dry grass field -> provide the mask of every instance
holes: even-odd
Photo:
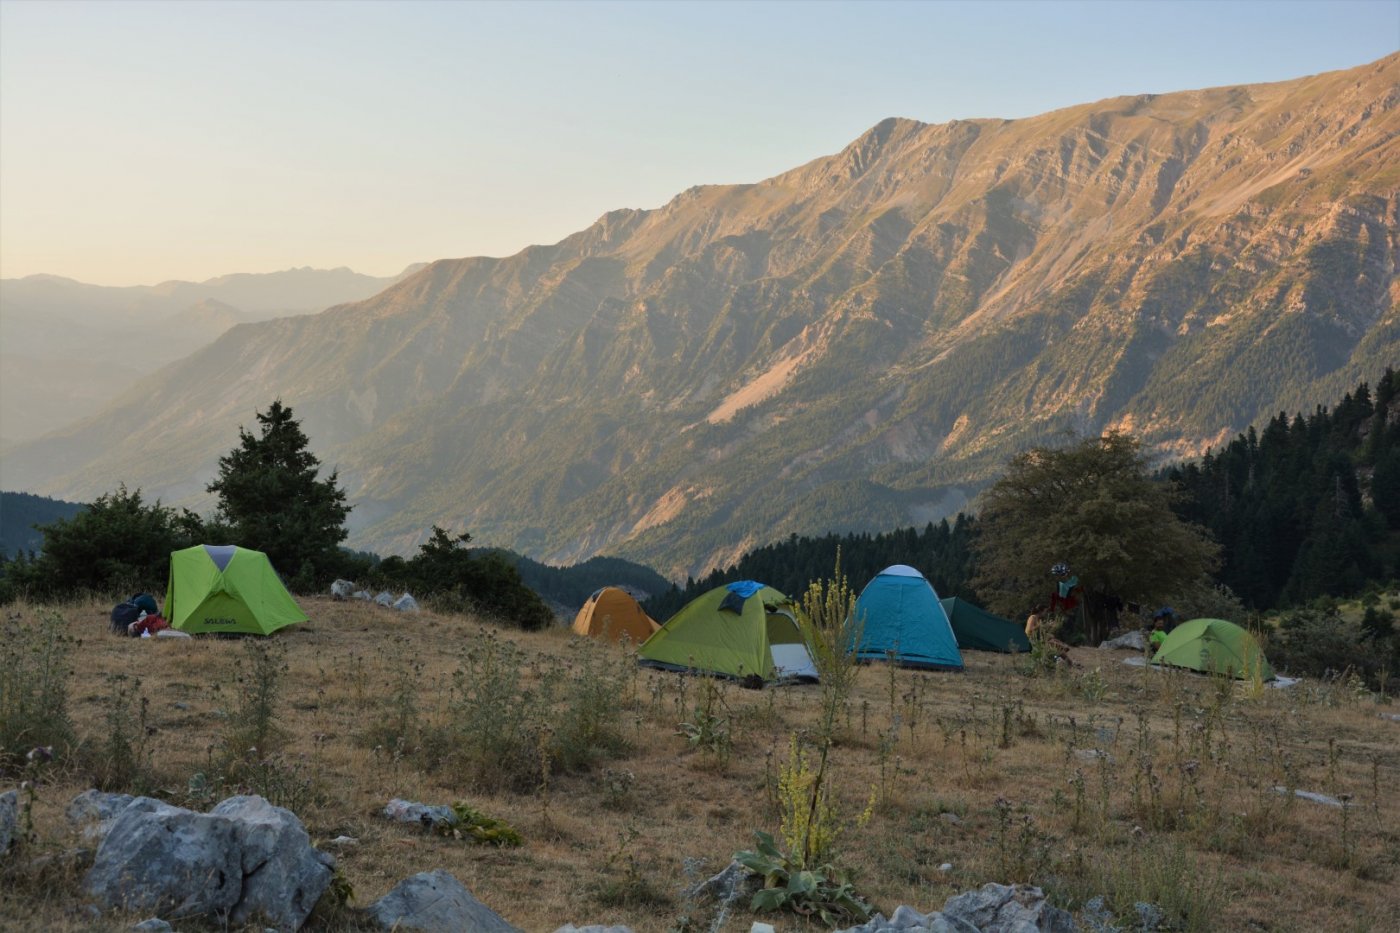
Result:
[[[706,679],[637,669],[623,648],[580,641],[564,630],[527,634],[461,616],[398,613],[365,604],[302,599],[311,621],[264,640],[133,640],[106,634],[107,603],[7,607],[8,618],[30,627],[56,615],[70,636],[68,710],[83,748],[68,762],[42,766],[35,795],[34,840],[0,877],[0,924],[10,929],[123,929],[138,917],[81,920],[80,865],[34,859],[76,846],[62,809],[95,780],[203,809],[234,792],[258,792],[296,811],[320,844],[345,834],[359,842],[334,850],[357,905],[368,904],[408,874],[443,867],[511,922],[529,931],[551,931],[565,923],[625,923],[637,931],[747,929],[754,918],[742,902],[723,915],[683,897],[682,888],[721,869],[762,830],[778,832],[775,782],[793,738],[813,726],[821,688],[798,686],[752,691]],[[933,911],[950,895],[989,882],[1033,881],[1071,910],[1096,893],[1124,912],[1139,898],[1165,906],[1176,928],[1235,930],[1400,930],[1400,723],[1381,715],[1399,710],[1344,680],[1276,689],[1127,666],[1125,653],[1075,649],[1073,666],[1027,676],[1026,658],[969,652],[965,674],[922,673],[876,665],[862,668],[842,715],[829,771],[847,828],[836,844],[838,862],[853,872],[859,891],[887,913],[900,903]],[[389,822],[378,814],[395,796],[439,805],[461,801],[518,829],[523,845],[497,848]],[[537,753],[492,761],[490,739],[521,728],[540,748],[564,734],[607,735],[596,758],[574,746],[542,768]],[[256,689],[278,690],[260,749],[245,748]],[[582,695],[603,721],[581,734],[563,710]],[[327,910],[312,917],[319,929],[357,929],[353,911]],[[1341,809],[1283,795],[1275,787],[1318,791],[1346,801]],[[806,929],[795,916],[764,915],[781,930]],[[526,690],[496,707],[481,698],[491,683],[498,699]],[[530,705],[551,709],[546,716],[511,718]],[[257,647],[272,649],[259,675]]]

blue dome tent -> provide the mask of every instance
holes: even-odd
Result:
[[[863,590],[856,603],[856,629],[859,642],[857,657],[862,660],[892,660],[901,666],[930,669],[962,670],[964,665],[949,619],[934,589],[919,571],[907,565],[893,565],[882,571]]]

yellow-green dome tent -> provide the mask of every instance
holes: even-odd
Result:
[[[1262,680],[1273,680],[1275,675],[1256,639],[1248,631],[1233,623],[1222,619],[1199,618],[1182,623],[1170,632],[1152,659],[1152,663],[1182,667],[1206,673],[1226,675],[1239,679],[1253,679],[1256,675]]]
[[[172,553],[164,613],[173,628],[190,633],[214,632],[268,634],[290,624],[308,620],[283,585],[263,552],[235,546],[199,545]]]
[[[645,666],[720,675],[745,680],[752,677],[767,682],[817,679],[814,634],[801,609],[782,592],[757,582],[740,581],[708,591],[687,604],[639,648],[639,663]]]

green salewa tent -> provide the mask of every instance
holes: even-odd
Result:
[[[307,620],[276,574],[265,553],[236,546],[200,545],[172,553],[165,603],[165,614],[173,628],[191,633],[213,632],[267,634],[288,625]]]
[[[1273,680],[1275,675],[1255,638],[1248,631],[1233,623],[1222,619],[1199,618],[1182,623],[1170,632],[1152,659],[1152,663],[1181,667],[1206,673],[1223,674],[1240,679],[1250,679],[1257,673],[1261,680]]]
[[[941,604],[948,617],[960,649],[995,651],[1006,653],[1029,652],[1030,644],[1022,626],[956,597],[941,599]]]
[[[742,581],[715,588],[691,601],[642,644],[638,652],[640,665],[680,671],[693,671],[742,679],[756,677],[766,683],[788,680],[816,680],[815,655],[815,635],[800,608],[780,591],[754,581]]]

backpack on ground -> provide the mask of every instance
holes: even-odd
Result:
[[[111,631],[115,634],[126,636],[128,632],[128,626],[137,621],[143,610],[133,600],[128,600],[116,605],[112,610],[110,619]]]

